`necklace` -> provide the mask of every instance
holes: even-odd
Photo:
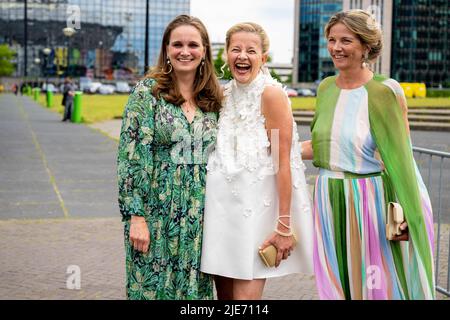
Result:
[[[196,108],[194,107],[191,108],[191,104],[187,102],[186,102],[184,103],[183,103],[181,107],[182,107],[183,111],[188,114],[189,114]]]

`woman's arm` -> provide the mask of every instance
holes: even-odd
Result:
[[[153,111],[151,97],[149,90],[143,83],[139,83],[130,95],[124,113],[120,137],[118,152],[118,168],[119,208],[124,220],[130,220],[130,241],[135,250],[146,252],[150,241],[149,231],[146,222],[149,214],[146,210],[146,204],[149,201],[148,196],[150,192],[152,171],[153,167],[152,151],[153,129]]]
[[[312,144],[312,140],[309,140],[301,142],[301,155],[303,160],[313,160],[313,153]]]
[[[414,251],[423,265],[421,271],[423,279],[427,279],[429,287],[429,292],[433,292],[433,267],[432,244],[428,237],[425,219],[422,206],[411,147],[406,123],[404,118],[405,114],[398,102],[397,98],[391,90],[383,85],[374,81],[367,84],[368,91],[372,94],[372,98],[369,102],[369,116],[371,131],[387,172],[397,199],[403,208],[408,227],[410,242],[413,245]]]
[[[271,152],[275,162],[278,158],[278,170],[276,174],[279,206],[277,229],[280,233],[290,234],[291,230],[291,222],[290,215],[292,184],[291,178],[290,155],[291,150],[293,125],[292,116],[287,97],[281,88],[269,86],[265,88],[262,97],[262,112],[265,118],[266,129],[271,143]],[[282,258],[287,258],[289,251],[293,249],[294,242],[292,236],[283,236],[275,232],[264,245],[272,243],[278,250],[277,261],[276,266],[278,266]],[[272,138],[273,132],[278,132],[278,147]]]

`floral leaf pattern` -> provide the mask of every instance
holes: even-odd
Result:
[[[151,93],[151,87],[154,83],[154,79],[145,79],[137,84],[131,93],[124,112],[118,151],[118,168],[119,206],[124,224],[124,234],[126,257],[126,293],[128,299],[167,299],[171,300],[188,299],[213,299],[212,276],[200,272],[206,168],[209,153],[216,142],[217,113],[205,113],[198,109],[192,123],[188,123],[180,107],[168,103],[163,99],[157,99]],[[129,242],[130,218],[132,214],[145,217],[150,233],[150,248],[146,254],[135,251]],[[172,152],[181,142],[185,143],[180,150],[192,150],[190,159],[186,162],[182,152]],[[183,132],[174,139],[173,132]]]

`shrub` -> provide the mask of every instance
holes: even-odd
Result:
[[[450,97],[450,89],[437,89],[429,88],[427,91],[427,97],[433,98],[442,97],[446,97],[446,98]]]

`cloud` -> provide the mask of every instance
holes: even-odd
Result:
[[[208,0],[191,0],[191,14],[200,18],[207,28],[212,42],[224,42],[226,32],[233,24],[245,21],[251,21],[260,24],[267,32],[271,42],[271,53],[274,62],[281,62],[288,63],[292,61],[293,47],[294,17],[294,0],[284,0],[276,2],[272,0],[237,0],[214,1]]]

